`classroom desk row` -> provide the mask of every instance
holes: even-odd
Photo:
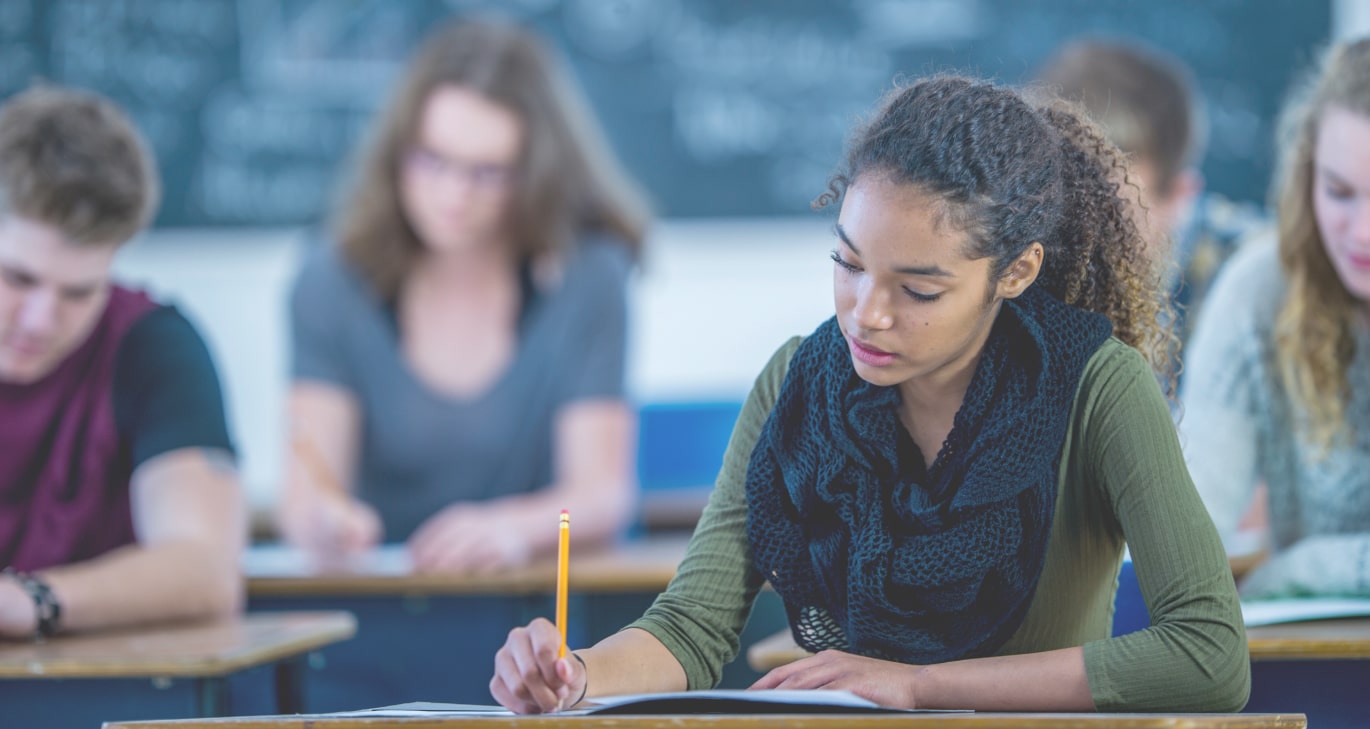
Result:
[[[84,636],[64,636],[42,644],[0,643],[0,726],[47,727],[91,726],[114,719],[339,711],[425,699],[488,704],[488,684],[494,654],[511,628],[551,613],[555,567],[543,565],[476,576],[439,576],[414,573],[402,548],[386,547],[345,563],[318,565],[297,551],[272,546],[252,548],[244,557],[250,612],[239,622],[163,626]],[[573,556],[571,570],[575,594],[571,607],[573,645],[582,645],[608,635],[640,613],[671,579],[686,547],[685,536],[637,541]],[[768,623],[756,638],[779,628]]]
[[[0,645],[0,679],[0,701],[9,716],[27,716],[21,727],[90,725],[49,715],[53,706],[69,711],[112,701],[99,719],[338,711],[422,700],[487,704],[491,660],[510,628],[550,614],[554,571],[549,564],[485,576],[454,577],[413,574],[402,550],[381,550],[351,563],[322,567],[289,550],[255,547],[245,560],[251,613],[238,627],[170,627],[143,633],[61,638],[44,645]],[[1330,621],[1250,630],[1255,667],[1252,711],[1302,711],[1316,694],[1331,691],[1360,699],[1370,674],[1370,621]],[[572,563],[571,645],[586,645],[616,631],[640,614],[671,578],[687,544],[684,536],[629,542],[601,552],[576,554]],[[778,596],[765,590],[742,639],[744,657],[724,670],[724,687],[744,688],[768,668],[762,646],[748,652],[748,646],[782,630],[787,623]],[[108,687],[99,691],[82,689],[80,702],[61,702],[63,681],[41,681],[61,674],[105,677]],[[189,648],[177,660],[198,668],[181,670],[154,660],[175,643]],[[149,659],[139,670],[116,679],[119,657],[133,654]],[[154,707],[128,686],[151,687],[161,703]],[[317,632],[306,641],[297,631],[310,618]],[[12,713],[21,703],[39,707],[28,714]],[[270,621],[295,620],[284,627]]]

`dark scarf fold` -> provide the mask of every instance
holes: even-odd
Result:
[[[847,343],[834,318],[821,326],[794,353],[777,401],[754,448],[747,475],[748,535],[754,563],[783,598],[797,642],[808,650],[836,649],[904,663],[933,663],[994,654],[1023,621],[1042,569],[1056,499],[1059,462],[1077,385],[1089,358],[1112,333],[1106,317],[1075,309],[1034,286],[1019,298],[1004,302],[949,435],[930,470],[898,418],[898,388],[871,386],[856,375]]]

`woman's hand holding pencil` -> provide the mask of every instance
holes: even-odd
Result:
[[[315,447],[308,440],[298,439],[292,443],[292,449],[311,485],[307,490],[288,490],[286,501],[282,506],[278,525],[288,541],[302,547],[325,562],[369,549],[379,543],[382,536],[382,526],[379,516],[373,508],[351,496],[335,476]]]
[[[504,706],[517,713],[546,713],[564,710],[579,702],[585,695],[586,681],[584,662],[574,655],[567,657],[567,640],[569,581],[569,548],[570,518],[567,510],[562,510],[559,517],[558,566],[556,589],[556,625],[539,618],[528,626],[514,629],[496,656],[495,675],[490,685],[492,696]]]
[[[586,673],[584,665],[573,654],[557,657],[562,645],[562,633],[552,622],[540,617],[528,625],[511,631],[505,644],[496,654],[494,675],[490,684],[491,696],[503,706],[518,714],[551,713],[571,708],[585,695]]]

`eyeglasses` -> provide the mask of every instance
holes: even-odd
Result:
[[[494,191],[506,188],[512,183],[514,176],[514,165],[490,163],[470,162],[450,158],[432,150],[421,146],[414,146],[409,149],[405,157],[406,164],[415,171],[436,177],[452,175],[465,180],[478,189]]]

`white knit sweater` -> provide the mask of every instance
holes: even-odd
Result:
[[[1370,595],[1370,325],[1357,330],[1357,351],[1348,375],[1351,394],[1346,406],[1347,424],[1332,451],[1325,456],[1301,436],[1304,416],[1287,398],[1275,365],[1273,329],[1285,288],[1274,240],[1252,240],[1226,264],[1206,301],[1193,336],[1186,348],[1180,428],[1191,475],[1224,541],[1230,540],[1256,486],[1263,481],[1269,486],[1272,558],[1240,585],[1244,598],[1304,595]]]

